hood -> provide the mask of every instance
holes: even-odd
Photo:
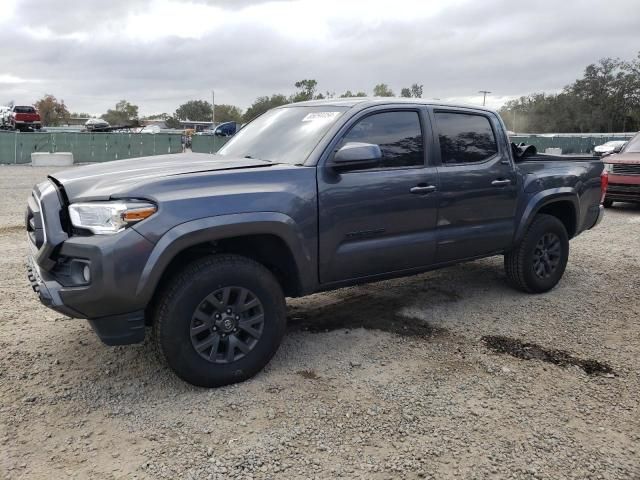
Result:
[[[202,153],[180,153],[136,158],[95,164],[58,172],[50,176],[53,181],[63,187],[70,202],[82,200],[107,200],[113,195],[126,191],[135,185],[162,177],[209,171],[220,171],[234,169],[268,167],[274,164],[265,161],[253,159],[225,157]]]
[[[626,153],[613,154],[603,158],[603,162],[608,163],[636,164],[640,164],[640,152],[630,152]]]

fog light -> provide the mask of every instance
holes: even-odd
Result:
[[[90,283],[91,277],[90,269],[89,265],[85,265],[82,271],[83,275],[83,278],[86,283]]]

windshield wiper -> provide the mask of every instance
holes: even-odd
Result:
[[[246,155],[242,158],[251,159],[258,159],[250,155]],[[272,161],[267,159],[263,159],[261,158],[257,160],[265,161],[271,163],[275,163]]]

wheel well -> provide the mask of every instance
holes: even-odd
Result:
[[[559,219],[564,225],[570,239],[575,235],[577,227],[577,218],[575,208],[572,202],[568,201],[556,201],[558,202],[553,202],[542,207],[537,213],[551,215]]]
[[[302,289],[298,270],[293,255],[287,245],[280,237],[270,234],[257,234],[255,235],[232,237],[194,245],[183,250],[174,257],[164,271],[160,281],[156,288],[156,295],[163,290],[164,285],[180,270],[186,265],[199,258],[218,253],[230,253],[244,256],[259,262],[272,272],[282,287],[285,296],[295,297],[300,295]]]

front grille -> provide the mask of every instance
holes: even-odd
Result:
[[[640,185],[619,184],[613,183],[609,183],[608,185],[606,194],[608,198],[614,199],[636,201],[640,200]]]
[[[640,194],[640,184],[638,185],[621,184],[613,183],[609,183],[607,188],[607,192],[633,193]]]
[[[35,197],[33,192],[32,195],[29,199],[27,209],[25,215],[25,224],[29,239],[34,244],[37,249],[40,249],[44,243],[45,239],[45,234],[42,216],[39,204]]]
[[[640,175],[640,164],[617,164],[613,164],[612,173],[620,175]]]

